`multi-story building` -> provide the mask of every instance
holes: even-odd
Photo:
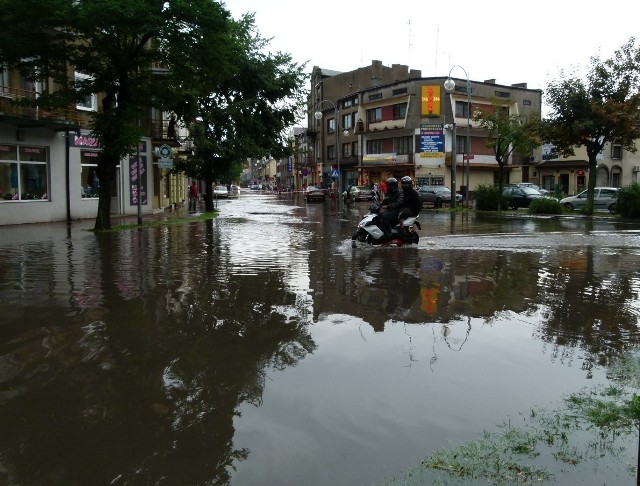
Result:
[[[99,184],[96,159],[101,149],[89,130],[91,114],[100,108],[101,94],[93,94],[74,106],[54,111],[20,105],[19,100],[38,98],[45,90],[53,90],[57,87],[29,82],[16,71],[0,67],[0,225],[96,218],[98,203],[97,191]],[[186,183],[183,176],[170,174],[167,167],[159,166],[155,149],[163,144],[174,148],[174,156],[190,148],[179,142],[181,134],[179,127],[171,126],[170,114],[151,108],[148,113],[141,113],[140,125],[146,135],[142,139],[136,155],[122,160],[118,167],[111,189],[111,213],[119,215],[137,214],[138,208],[137,190],[138,154],[140,167],[140,201],[142,213],[150,213],[172,207],[185,201]]]
[[[534,178],[539,181],[539,186],[564,196],[577,194],[587,188],[589,177],[589,167],[588,158],[585,147],[575,148],[575,156],[567,158],[549,158],[550,146],[544,146],[540,158],[536,160],[532,167]],[[596,180],[596,186],[609,187],[621,187],[640,182],[640,154],[624,151],[621,145],[608,143],[597,157]]]
[[[465,193],[467,187],[496,183],[498,176],[498,165],[491,149],[486,146],[486,132],[473,121],[473,112],[498,100],[507,105],[511,114],[541,113],[541,90],[527,88],[525,83],[506,86],[497,84],[495,80],[469,81],[471,90],[467,95],[467,80],[456,79],[456,88],[449,94],[443,87],[446,77],[421,78],[420,72],[396,65],[385,70],[377,60],[371,66],[349,73],[333,74],[314,67],[309,105],[309,134],[315,137],[314,154],[324,185],[328,185],[332,176],[339,167],[343,189],[349,184],[372,184],[392,176],[399,178],[408,174],[416,179],[417,184],[441,184],[449,186],[454,178],[457,190]],[[529,181],[532,176],[531,166],[533,154],[513,154],[507,166],[507,181]],[[315,117],[315,111],[322,111],[322,117]],[[379,73],[386,73],[386,79]]]

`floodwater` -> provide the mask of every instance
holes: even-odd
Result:
[[[476,439],[504,423],[518,423],[535,407],[555,407],[564,394],[607,381],[607,365],[623,351],[637,350],[640,342],[640,225],[619,223],[607,218],[516,218],[424,210],[420,245],[401,248],[351,248],[350,236],[369,203],[350,204],[339,212],[335,200],[307,204],[302,199],[245,191],[238,199],[219,202],[220,216],[214,220],[97,235],[89,231],[94,221],[0,227],[0,484],[19,485],[347,485],[380,484],[403,474],[431,453]],[[618,460],[597,459],[595,464],[550,466],[557,484],[635,484],[636,435]]]

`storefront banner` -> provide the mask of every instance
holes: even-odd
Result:
[[[130,203],[133,207],[138,204],[137,184],[138,174],[138,170],[137,157],[132,155],[129,159],[130,167]],[[140,187],[141,205],[147,205],[147,179],[146,175],[147,167],[147,156],[140,156],[140,173],[141,177],[140,182]]]

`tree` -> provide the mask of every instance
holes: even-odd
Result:
[[[52,81],[56,88],[43,93],[34,103],[42,107],[68,106],[91,94],[102,93],[101,109],[93,114],[91,129],[102,147],[98,161],[98,174],[101,183],[95,229],[110,229],[110,187],[118,165],[125,156],[135,153],[141,134],[138,124],[142,111],[153,106],[185,114],[185,101],[202,98],[203,86],[208,88],[207,94],[215,93],[214,86],[227,87],[239,72],[237,61],[249,44],[244,34],[252,23],[251,15],[235,22],[223,5],[212,0],[84,0],[73,2],[66,0],[35,0],[28,2],[0,0],[0,62],[19,70],[29,79],[46,83]],[[207,71],[206,84],[195,74]],[[78,82],[72,74],[74,70],[85,75]],[[222,104],[217,116],[227,107]],[[241,82],[250,83],[250,78]]]
[[[596,181],[597,157],[607,143],[620,144],[626,151],[636,153],[635,140],[640,138],[640,51],[636,46],[633,37],[617,51],[611,58],[603,61],[598,57],[593,57],[584,80],[561,71],[558,79],[550,82],[546,90],[546,101],[552,113],[544,119],[544,139],[554,147],[554,154],[568,157],[576,155],[573,150],[577,147],[584,146],[587,152],[589,165],[588,196],[585,213],[593,215],[594,189]]]
[[[234,38],[236,42],[232,66],[222,77],[218,65],[207,63],[195,64],[189,78],[198,80],[196,89],[183,92],[183,97],[177,110],[181,118],[189,127],[195,148],[193,157],[177,166],[175,170],[182,170],[205,181],[206,188],[205,205],[207,211],[213,209],[210,186],[218,178],[229,180],[234,175],[238,175],[242,162],[249,157],[271,156],[277,158],[290,154],[285,130],[293,124],[303,111],[306,94],[304,90],[306,75],[302,72],[305,66],[292,63],[290,55],[279,53],[268,55],[262,53],[269,43],[255,31],[253,15],[248,15],[235,25]],[[208,59],[208,50],[216,47],[203,44],[199,55],[204,59]]]
[[[499,191],[501,202],[500,206],[502,209],[502,197],[504,178],[504,168],[514,152],[528,155],[532,148],[539,144],[539,113],[531,113],[527,115],[510,114],[508,104],[496,99],[492,103],[491,107],[483,111],[477,110],[474,114],[474,120],[487,131],[486,145],[493,149],[496,161],[499,168]]]

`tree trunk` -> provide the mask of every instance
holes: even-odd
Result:
[[[596,155],[589,153],[589,169],[588,188],[588,192],[587,201],[584,209],[584,213],[588,215],[593,215],[594,207],[594,199],[596,182],[597,178],[597,164]]]
[[[106,230],[111,229],[111,222],[110,218],[111,210],[111,187],[114,179],[115,169],[119,161],[109,157],[105,153],[98,161],[98,174],[100,185],[98,192],[99,196],[98,207],[94,230]]]

